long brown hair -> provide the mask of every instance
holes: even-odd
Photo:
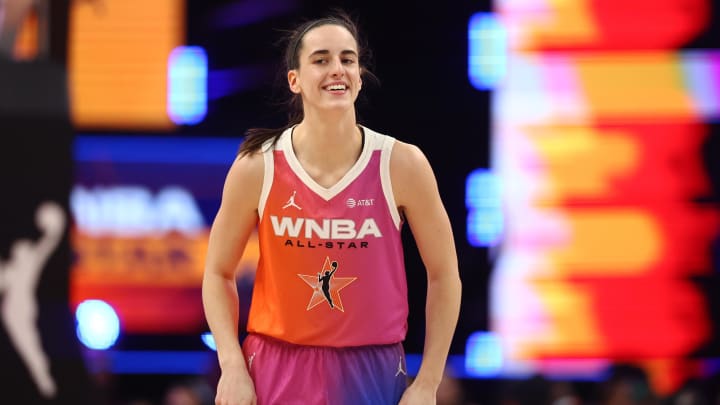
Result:
[[[345,11],[336,10],[327,16],[307,21],[287,33],[282,42],[285,44],[283,72],[299,68],[300,60],[299,55],[302,48],[302,40],[307,33],[314,28],[326,25],[337,25],[343,27],[349,31],[358,45],[359,61],[363,78],[368,77],[377,83],[377,79],[367,67],[369,63],[370,55],[368,48],[361,40],[358,30],[358,25]],[[285,102],[289,109],[288,122],[283,128],[251,128],[246,131],[244,140],[241,145],[238,153],[240,157],[258,151],[265,142],[272,139],[273,145],[285,130],[301,122],[303,118],[302,97],[298,94],[291,93]]]

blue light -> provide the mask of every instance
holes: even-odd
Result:
[[[274,70],[270,64],[266,63],[253,64],[234,68],[213,70],[208,73],[208,100],[214,100],[244,91],[264,86],[267,81],[272,79],[271,75]]]
[[[115,344],[118,338],[120,329],[119,319],[113,308],[105,302],[100,300],[86,300],[79,304],[76,310],[77,330],[77,335],[80,341],[87,347],[91,349],[102,350],[108,349]]]
[[[80,135],[75,137],[73,148],[74,161],[79,162],[153,163],[184,164],[211,164],[230,165],[236,156],[242,138],[225,138],[205,136],[193,137],[155,136],[145,135],[141,137],[136,136],[106,135]]]
[[[214,6],[208,18],[210,22],[209,26],[219,31],[241,27],[269,20],[292,12],[300,6],[296,0],[275,0],[271,1],[257,0],[245,0],[243,1],[226,2],[230,4],[219,6]]]
[[[213,335],[209,332],[206,332],[201,335],[201,338],[203,342],[206,346],[214,351],[216,351],[217,350]]]
[[[690,51],[682,53],[682,62],[681,67],[686,88],[688,89],[692,97],[694,105],[698,113],[709,121],[720,118],[720,93],[718,90],[720,82],[720,78],[713,72],[714,68],[713,58],[717,58],[716,53],[696,51]]]
[[[476,169],[468,175],[466,183],[466,205],[468,209],[467,226],[467,239],[472,246],[481,247],[493,246],[499,242],[504,230],[504,216],[502,211],[500,181],[491,171],[484,169]]]
[[[471,84],[478,90],[487,90],[496,87],[506,72],[507,66],[507,37],[505,29],[493,13],[475,13],[470,19],[468,27],[468,73]]]
[[[466,344],[465,369],[467,375],[475,377],[495,377],[499,375],[502,369],[503,363],[502,349],[499,337],[493,333],[489,332],[475,332],[469,336]]]
[[[185,352],[181,351],[107,351],[113,374],[157,374],[180,375],[206,375],[213,370],[217,360],[216,356],[210,352],[190,351]]]
[[[170,54],[168,62],[168,90],[167,109],[170,119],[177,124],[193,125],[202,121],[206,115],[208,94],[207,88],[208,66],[206,51],[201,47],[188,46],[175,48]]]

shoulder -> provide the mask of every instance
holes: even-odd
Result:
[[[226,178],[224,190],[224,198],[232,198],[230,199],[243,198],[258,199],[261,191],[264,177],[264,159],[262,151],[255,151],[236,157],[229,170]]]
[[[400,141],[396,141],[393,147],[390,159],[390,174],[396,201],[399,206],[406,206],[405,202],[429,192],[433,192],[436,188],[434,173],[426,156],[418,146]]]
[[[264,169],[264,159],[262,151],[259,150],[236,157],[229,171],[228,176],[244,178],[249,176],[254,178],[263,173]]]
[[[417,165],[425,165],[429,163],[425,155],[420,148],[415,145],[400,141],[395,140],[391,157],[391,165],[400,170],[409,170],[417,167]]]

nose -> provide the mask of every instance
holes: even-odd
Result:
[[[344,73],[344,68],[342,62],[339,58],[333,58],[332,62],[331,63],[331,75],[334,77],[341,77]]]

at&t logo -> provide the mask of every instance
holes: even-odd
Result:
[[[368,199],[359,199],[347,198],[346,203],[347,207],[352,208],[354,208],[360,206],[373,206],[374,204],[374,198]]]

